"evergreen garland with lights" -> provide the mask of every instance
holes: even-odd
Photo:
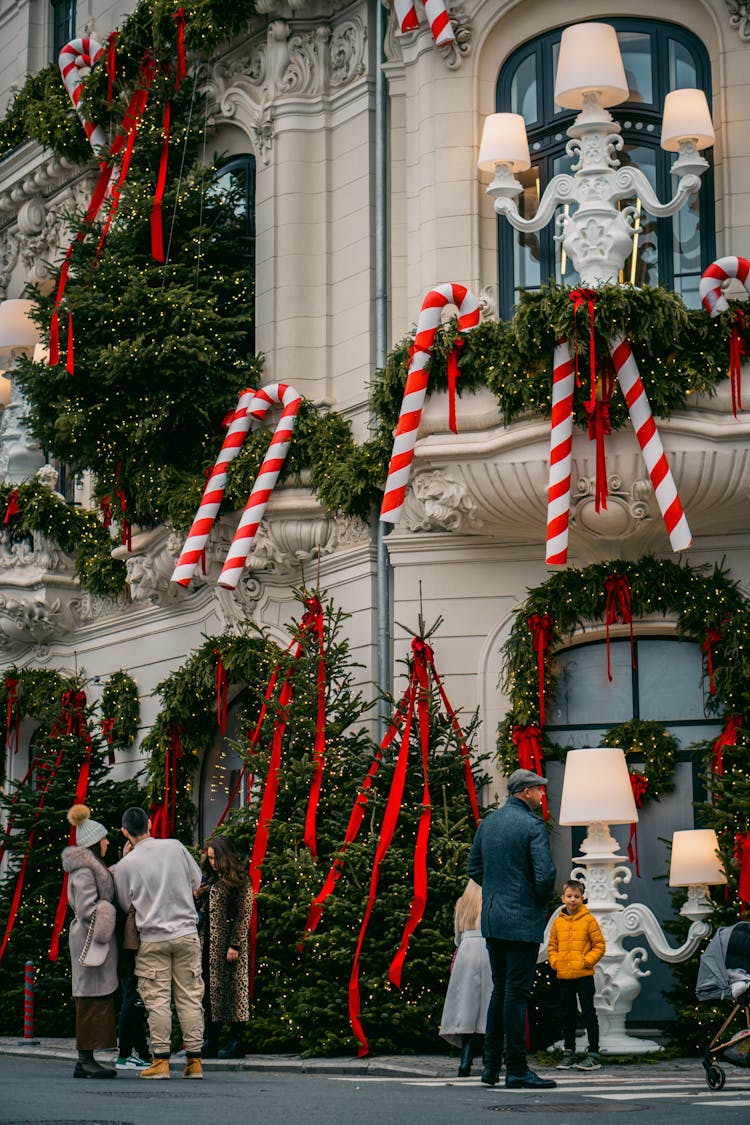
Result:
[[[111,747],[124,750],[131,746],[138,734],[140,719],[140,709],[138,689],[136,682],[124,669],[112,673],[108,678],[103,690],[100,703],[100,708],[104,721],[112,720]]]

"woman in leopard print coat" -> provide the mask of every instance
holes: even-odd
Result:
[[[226,837],[215,836],[206,844],[207,904],[203,895],[203,923],[202,927],[205,992],[204,999],[206,1038],[203,1049],[203,1057],[240,1058],[245,1054],[242,1038],[243,1026],[249,1017],[249,928],[252,903],[252,892],[244,864]],[[218,1044],[221,1028],[226,1022],[230,1028],[229,1042],[219,1051]]]

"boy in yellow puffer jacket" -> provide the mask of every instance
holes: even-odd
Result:
[[[594,1002],[594,967],[604,954],[606,947],[600,927],[583,902],[583,888],[579,882],[569,881],[564,884],[562,896],[563,908],[553,923],[548,942],[548,961],[558,978],[564,1039],[564,1055],[557,1069],[595,1070],[600,1068],[599,1052],[599,1028]],[[582,1060],[576,1062],[575,1031],[578,999],[588,1037],[588,1051]]]

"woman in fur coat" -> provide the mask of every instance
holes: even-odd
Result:
[[[68,903],[75,914],[68,933],[72,968],[72,993],[76,1003],[76,1045],[79,1053],[73,1077],[95,1079],[116,1077],[115,1069],[101,1065],[94,1057],[94,1050],[116,1047],[115,996],[118,984],[117,969],[117,947],[115,935],[114,879],[103,860],[108,846],[107,828],[91,818],[89,809],[80,803],[69,810],[66,818],[75,828],[75,845],[64,848],[61,865],[68,876]]]
[[[249,928],[252,903],[252,892],[244,864],[227,837],[215,836],[206,844],[206,881],[199,907],[202,911],[203,966],[206,989],[204,999],[206,1036],[202,1053],[204,1058],[242,1058],[245,1054],[242,1036],[244,1024],[249,1017]],[[223,1023],[230,1024],[230,1041],[222,1048],[217,1047]]]
[[[469,879],[463,894],[456,903],[454,918],[454,933],[456,949],[442,1014],[439,1035],[450,1043],[461,1048],[458,1077],[470,1076],[473,1058],[480,1053],[493,984],[490,964],[485,941],[481,934],[482,889],[473,879]]]

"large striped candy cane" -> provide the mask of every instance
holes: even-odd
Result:
[[[729,308],[727,299],[722,289],[722,283],[732,278],[738,279],[750,294],[750,260],[733,256],[728,256],[719,259],[710,265],[703,274],[699,286],[699,293],[704,306],[711,316],[715,317]]]
[[[443,0],[422,0],[435,44],[439,46],[455,41],[455,35]],[[394,5],[401,32],[405,32],[419,28],[419,22],[415,6],[415,0],[394,0]]]
[[[730,308],[721,286],[723,281],[736,277],[750,294],[750,260],[733,256],[729,256],[720,259],[710,265],[702,276],[699,288],[700,295],[704,306],[713,318]],[[737,418],[737,411],[742,410],[741,393],[741,363],[746,354],[745,335],[745,311],[738,308],[732,328],[729,345],[730,358],[729,371],[732,398],[733,414]]]
[[[171,581],[186,587],[190,584],[191,579],[200,560],[223,499],[226,485],[228,467],[239,451],[251,424],[249,409],[256,392],[252,389],[246,389],[241,394],[218,457],[205,486],[199,508],[189,532],[172,576]]]
[[[573,401],[575,382],[575,366],[567,339],[561,339],[556,345],[553,363],[552,409],[550,443],[550,461],[547,518],[546,561],[547,565],[564,565],[567,561],[571,480],[573,423]]]
[[[87,120],[81,112],[80,103],[83,91],[83,79],[89,75],[93,66],[104,53],[105,48],[91,37],[76,38],[64,46],[60,52],[58,61],[64,85],[75,108],[87,137],[96,155],[101,155],[101,150],[106,144],[106,137],[102,128]]]
[[[297,414],[302,397],[293,387],[279,383],[259,389],[248,408],[248,413],[254,418],[263,419],[272,404],[282,404],[282,414],[234,537],[218,580],[220,586],[231,589],[236,588],[270,496],[278,478],[290,445]]]
[[[428,380],[428,367],[442,310],[448,304],[454,304],[459,312],[458,324],[460,332],[466,331],[479,325],[480,315],[479,302],[467,288],[455,283],[444,283],[429,292],[422,305],[389,466],[385,492],[380,513],[381,521],[396,524],[400,518],[410,474],[420,419],[425,399]]]
[[[621,333],[620,334],[609,341],[609,349],[618,379],[623,392],[634,428],[673,550],[678,551],[690,548],[692,537],[654,420],[652,411],[630,345]]]

